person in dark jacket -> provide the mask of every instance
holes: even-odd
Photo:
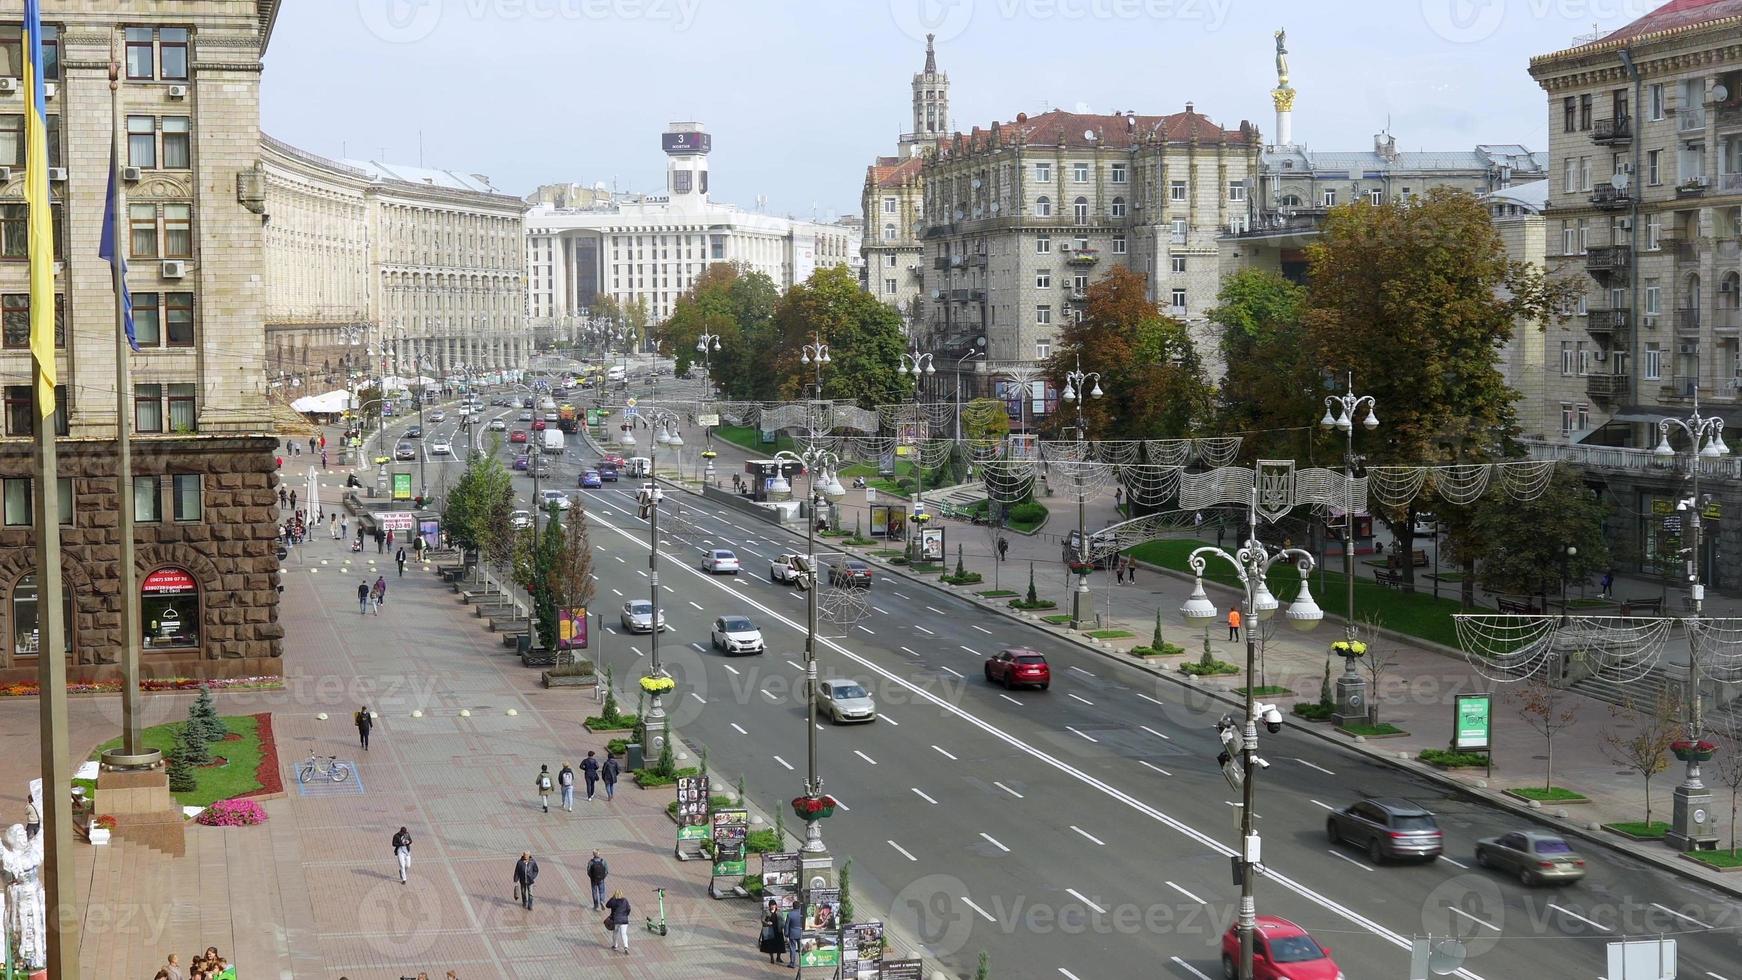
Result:
[[[798,970],[800,946],[804,928],[804,913],[797,904],[788,909],[783,921],[783,933],[787,947],[788,965],[793,965]]]
[[[614,798],[614,790],[621,768],[613,753],[608,749],[606,758],[601,768],[601,775],[604,783],[606,798],[608,802]]]
[[[358,730],[361,746],[366,752],[369,747],[369,739],[373,724],[373,716],[367,707],[363,706],[354,714],[354,723]]]
[[[411,863],[411,848],[412,840],[406,827],[402,826],[392,839],[391,845],[397,859],[399,870],[400,879],[403,884],[407,882],[409,868]]]
[[[612,930],[613,938],[612,947],[613,951],[621,950],[624,955],[629,955],[628,935],[631,907],[627,899],[622,896],[621,892],[614,890],[605,904],[610,913],[607,921]]]
[[[359,603],[359,612],[363,615],[367,614],[369,605],[370,589],[366,581],[358,583],[357,595]]]
[[[759,936],[759,950],[769,955],[769,963],[780,963],[786,948],[782,930],[782,917],[776,901],[770,900],[763,916]]]
[[[539,872],[537,861],[527,852],[523,852],[516,864],[513,876],[515,891],[525,909],[530,910],[533,906],[532,889]]]
[[[396,556],[399,577],[403,577],[407,559],[406,550],[402,547],[398,549]]]
[[[604,909],[606,900],[604,885],[609,873],[608,865],[595,849],[586,867],[586,871],[590,886],[592,905],[594,910]]]
[[[588,751],[587,755],[581,764],[586,786],[586,798],[588,802],[592,802],[595,796],[596,787],[600,774],[600,765],[593,751]]]

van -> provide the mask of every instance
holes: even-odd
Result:
[[[606,377],[607,381],[616,382],[625,380],[626,374],[624,367],[619,365],[609,367],[606,373]]]
[[[543,450],[549,454],[562,454],[565,447],[565,435],[560,429],[552,428],[546,428],[541,433]]]

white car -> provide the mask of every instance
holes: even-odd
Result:
[[[505,419],[500,418],[492,420],[489,424],[488,429],[492,431],[505,431],[507,427]]]
[[[427,420],[432,423],[438,423],[446,421],[446,415],[444,411],[436,411],[431,413],[427,416]]]
[[[795,553],[783,553],[771,561],[769,574],[771,581],[786,584],[803,584],[804,574],[798,567],[798,563],[803,557]]]
[[[736,575],[740,570],[740,564],[739,560],[733,551],[725,549],[712,549],[705,553],[701,562],[701,568],[712,574],[726,573]]]
[[[452,447],[451,443],[445,440],[437,440],[430,443],[429,450],[432,455],[452,455]]]
[[[548,510],[553,504],[559,511],[569,511],[572,505],[570,498],[560,490],[548,489],[540,491],[541,507]]]
[[[510,523],[512,528],[519,529],[527,529],[532,527],[534,522],[531,512],[524,510],[514,510],[510,516]]]
[[[631,633],[653,633],[653,607],[651,601],[642,599],[625,602],[620,613],[620,623],[625,631]],[[667,629],[663,608],[658,615],[659,628],[662,633]]]
[[[711,633],[711,645],[729,654],[758,654],[766,651],[761,631],[745,616],[724,616],[715,619]]]

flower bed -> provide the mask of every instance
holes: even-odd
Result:
[[[267,815],[258,802],[246,799],[231,799],[216,802],[201,811],[196,820],[200,825],[226,827],[249,826],[265,823]]]
[[[260,754],[260,758],[256,770],[256,780],[261,784],[258,789],[238,795],[232,799],[245,799],[278,795],[284,792],[282,774],[277,760],[276,747],[271,713],[267,712],[253,715],[257,723],[256,732]]]
[[[283,687],[283,678],[263,676],[211,679],[183,678],[149,678],[140,680],[140,689],[145,692],[194,691],[204,686],[214,690],[277,690]],[[70,683],[65,687],[68,694],[101,694],[120,693],[120,682]],[[38,685],[33,681],[0,686],[0,697],[22,697],[37,696],[40,692]]]

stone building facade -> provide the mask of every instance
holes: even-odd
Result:
[[[345,384],[353,375],[491,373],[524,368],[533,346],[524,308],[523,201],[496,191],[483,177],[369,161],[333,161],[263,135],[260,146],[268,216],[268,370],[273,381],[307,393]]]
[[[878,299],[898,309],[909,327],[926,316],[922,293],[924,248],[918,234],[923,217],[923,196],[921,178],[924,161],[923,156],[880,157],[868,170],[860,202],[867,225],[861,248],[864,256],[864,286]]]
[[[274,446],[263,375],[264,197],[257,173],[260,64],[278,5],[197,0],[170,5],[142,0],[56,4],[44,15],[51,42],[51,180],[57,201],[57,309],[63,322],[60,469],[70,680],[112,677],[123,628],[141,631],[148,673],[201,676],[280,673],[283,629],[277,621]],[[26,255],[22,238],[22,154],[15,141],[0,199],[6,227],[0,265],[4,342],[0,349],[0,385],[5,401],[0,445],[0,682],[34,678],[38,652],[30,490],[33,470]],[[98,256],[112,138],[108,67],[117,54],[123,67],[121,125],[126,128],[125,233],[141,352],[130,355],[131,392],[116,393],[116,330],[110,270]],[[142,604],[152,613],[130,628],[119,621],[116,509],[129,496],[135,513]],[[131,491],[118,492],[114,463],[118,396],[125,398],[135,434]],[[23,94],[0,95],[0,115],[22,113]],[[16,45],[21,25],[0,15],[0,40]]]

